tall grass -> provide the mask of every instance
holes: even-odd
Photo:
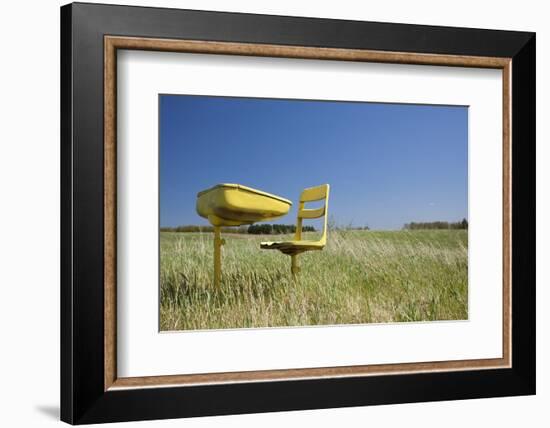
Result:
[[[221,288],[215,290],[212,283],[213,255],[212,233],[161,233],[161,267],[160,271],[161,297],[160,320],[162,330],[210,329],[256,327],[293,326],[467,319],[467,230],[383,232],[359,231],[333,231],[324,250],[305,253],[298,257],[301,269],[297,281],[293,281],[290,272],[290,257],[273,250],[260,250],[259,245],[266,237],[245,235],[224,235],[227,242],[223,248]]]

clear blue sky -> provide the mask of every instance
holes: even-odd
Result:
[[[404,223],[414,221],[457,221],[467,217],[468,131],[468,107],[264,99],[171,95],[160,95],[160,226],[209,224],[195,213],[196,193],[219,183],[239,183],[290,199],[294,204],[290,214],[271,222],[291,224],[295,223],[295,202],[303,188],[325,183],[330,183],[329,217],[339,225],[369,226],[373,229],[400,229]]]

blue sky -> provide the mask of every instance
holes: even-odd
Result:
[[[160,95],[160,223],[162,227],[195,224],[209,224],[195,213],[196,193],[219,183],[239,183],[296,201],[303,188],[325,183],[330,183],[329,218],[338,225],[368,226],[372,229],[401,229],[404,223],[415,221],[457,221],[467,217],[468,131],[468,107],[264,99],[171,95]],[[296,214],[294,205],[288,215],[270,222],[294,224]]]

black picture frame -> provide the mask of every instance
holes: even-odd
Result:
[[[275,16],[75,3],[61,7],[61,420],[75,424],[340,407],[535,394],[535,384],[535,37],[535,33]],[[512,58],[512,244],[512,368],[460,371],[243,383],[104,391],[104,181],[104,126],[104,35],[356,49],[434,54],[503,57]]]

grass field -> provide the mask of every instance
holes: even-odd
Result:
[[[213,255],[212,233],[161,233],[160,284],[161,307],[160,318],[161,330],[211,329],[368,323],[467,319],[467,270],[468,236],[465,230],[434,230],[430,231],[333,231],[329,233],[328,243],[323,251],[309,252],[298,256],[301,269],[297,282],[293,281],[290,272],[290,257],[273,250],[259,250],[260,241],[285,239],[285,236],[262,236],[225,234],[226,243],[222,255],[223,276],[220,290],[215,290],[212,283]]]

